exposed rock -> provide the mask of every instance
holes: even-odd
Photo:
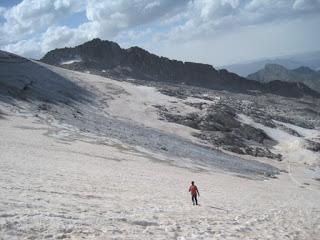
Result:
[[[176,92],[183,93],[183,96],[190,96],[205,100],[207,105],[199,104],[199,102],[191,103],[184,101],[185,104],[193,106],[201,111],[183,116],[168,108],[165,113],[160,110],[161,119],[189,126],[201,131],[200,133],[195,133],[194,136],[199,138],[203,141],[211,144],[217,147],[221,147],[230,151],[241,154],[261,155],[280,160],[282,156],[272,153],[271,148],[278,143],[271,139],[263,130],[241,123],[239,124],[237,114],[241,113],[250,117],[256,122],[268,127],[281,129],[294,136],[298,137],[302,137],[298,132],[277,122],[289,123],[298,126],[309,129],[313,129],[320,126],[320,120],[314,112],[320,112],[320,101],[314,98],[288,99],[283,97],[266,95],[255,96],[240,94],[232,94],[224,92],[214,91],[210,92],[204,89],[184,86],[160,86],[154,85],[160,89],[165,88],[167,93],[174,97]],[[309,149],[314,151],[317,150],[317,144],[310,144]],[[249,148],[260,148],[256,151]],[[312,109],[312,111],[306,110],[307,109]]]
[[[276,159],[280,161],[282,160],[282,158],[281,154],[275,154],[271,152],[268,148],[252,147],[248,147],[246,148],[246,152],[249,156],[250,155],[257,157],[265,157],[273,159]]]
[[[162,146],[159,148],[164,151],[168,151],[168,149],[166,147]]]
[[[200,133],[193,133],[194,136],[215,146],[221,147],[226,150],[241,154],[245,154],[257,157],[264,157],[281,160],[281,155],[273,153],[267,148],[277,143],[271,139],[263,130],[255,128],[249,125],[238,122],[236,111],[235,109],[223,103],[218,103],[207,108],[205,112],[201,114],[197,113],[192,113],[185,115],[181,115],[172,113],[166,109],[166,111],[161,111],[161,107],[158,107],[162,116],[169,121],[188,126],[201,131]]]
[[[233,131],[233,134],[240,136],[245,139],[248,140],[249,140],[262,144],[268,142],[266,141],[272,142],[272,140],[263,130],[255,128],[251,126],[246,124],[242,124],[239,128],[235,128]]]
[[[299,133],[294,130],[283,125],[278,125],[278,128],[283,130],[292,135],[298,137],[302,137]]]
[[[38,110],[46,111],[50,110],[50,106],[48,105],[49,104],[43,103],[38,106]]]
[[[316,142],[311,140],[306,140],[306,148],[309,150],[316,152],[320,152],[320,142]]]
[[[185,104],[199,109],[201,110],[205,109],[208,105],[207,103],[199,102],[200,103],[196,102],[185,102]]]
[[[241,77],[224,69],[220,70],[215,69],[213,66],[206,64],[179,61],[157,56],[139,47],[132,47],[127,49],[123,49],[116,43],[109,41],[103,41],[99,39],[93,39],[93,40],[72,48],[56,49],[47,53],[41,60],[42,62],[63,67],[70,69],[97,74],[104,76],[112,76],[122,78],[135,78],[149,81],[164,82],[176,84],[183,84],[192,86],[196,86],[219,90],[226,90],[232,92],[252,94],[257,93],[269,93],[292,97],[301,97],[305,95],[320,97],[320,94],[313,91],[302,84],[298,85],[284,82],[272,82],[265,84]]]
[[[186,92],[180,91],[177,89],[160,89],[160,92],[164,94],[169,96],[173,96],[180,99],[186,99],[187,97],[185,93]]]

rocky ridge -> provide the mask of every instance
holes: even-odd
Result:
[[[226,90],[231,92],[251,94],[255,92],[266,93],[271,93],[291,97],[301,97],[305,95],[309,95],[319,97],[320,95],[302,84],[271,82],[264,84],[241,77],[224,69],[218,70],[211,65],[173,60],[155,55],[139,47],[133,47],[126,49],[122,49],[117,43],[109,41],[103,41],[99,39],[93,39],[93,40],[72,48],[68,48],[56,49],[49,52],[41,59],[42,62],[74,70],[110,77],[122,79],[131,78],[160,82],[174,83],[207,88],[218,90]]]

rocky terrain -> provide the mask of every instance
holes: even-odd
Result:
[[[264,93],[271,93],[291,97],[300,97],[305,95],[320,96],[319,93],[315,92],[303,84],[271,82],[264,84],[241,77],[224,69],[220,70],[216,70],[212,65],[179,61],[157,56],[139,47],[133,47],[126,49],[122,49],[117,43],[105,40],[95,39],[81,45],[71,48],[56,49],[49,52],[40,60],[43,62],[49,64],[83,72],[89,72],[93,74],[121,79],[132,78],[160,82],[175,83],[208,88],[218,90],[225,90],[237,93],[250,93],[257,91]]]
[[[310,98],[298,99],[290,99],[282,97],[269,95],[259,96],[255,96],[240,94],[232,94],[217,92],[212,92],[202,89],[181,87],[177,86],[172,87],[157,86],[160,92],[183,99],[194,98],[195,102],[187,102],[185,103],[199,109],[199,111],[192,112],[185,115],[174,110],[157,105],[160,114],[163,119],[191,127],[201,131],[193,134],[194,136],[212,144],[226,150],[240,154],[245,154],[257,157],[265,157],[273,159],[282,160],[282,155],[271,150],[276,143],[275,139],[271,139],[263,130],[241,122],[238,116],[242,114],[249,116],[258,123],[273,128],[279,127],[290,134],[298,136],[300,135],[290,128],[286,128],[273,120],[277,120],[287,123],[291,123],[309,129],[319,128],[320,124],[319,114],[320,114],[319,99]],[[312,140],[305,143],[307,147],[319,151],[320,144]]]
[[[311,69],[307,67],[299,67],[295,69],[289,70],[284,67],[280,65],[274,64],[266,64],[264,68],[254,73],[248,75],[247,78],[250,79],[266,83],[266,82],[270,82],[275,80],[279,80],[287,82],[293,82],[297,83],[299,82],[304,84],[310,88],[320,92],[320,72]]]

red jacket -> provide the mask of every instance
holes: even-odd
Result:
[[[198,194],[198,190],[196,185],[191,185],[189,189],[189,192],[191,192],[191,195],[197,195]]]

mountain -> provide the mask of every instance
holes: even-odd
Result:
[[[270,82],[274,80],[279,80],[287,82],[299,82],[303,83],[310,88],[320,92],[320,72],[313,70],[308,67],[301,67],[291,70],[288,69],[283,66],[276,64],[266,64],[264,68],[254,73],[248,75],[247,78],[265,83]]]
[[[246,79],[224,69],[220,70],[216,70],[213,66],[206,64],[179,61],[157,56],[139,47],[132,47],[127,49],[123,49],[116,43],[109,41],[103,41],[99,39],[94,39],[81,45],[71,48],[56,49],[49,52],[40,60],[45,63],[83,72],[88,72],[104,76],[110,76],[123,79],[128,78],[159,82],[166,82],[176,84],[183,84],[219,90],[225,90],[233,92],[251,93],[255,92],[272,93],[290,97],[300,97],[304,95],[318,96],[319,95],[306,87],[307,86],[286,83],[280,84],[271,82],[267,84],[263,84],[259,82]]]
[[[310,68],[314,70],[320,70],[320,51],[313,51],[315,52],[310,52],[292,55],[283,56],[272,58],[256,60],[235,64],[223,66],[223,67],[232,72],[234,72],[242,76],[247,76],[247,75],[257,71],[262,68],[267,64],[276,64],[281,65],[289,69],[293,69],[297,68],[301,66],[305,66]]]

